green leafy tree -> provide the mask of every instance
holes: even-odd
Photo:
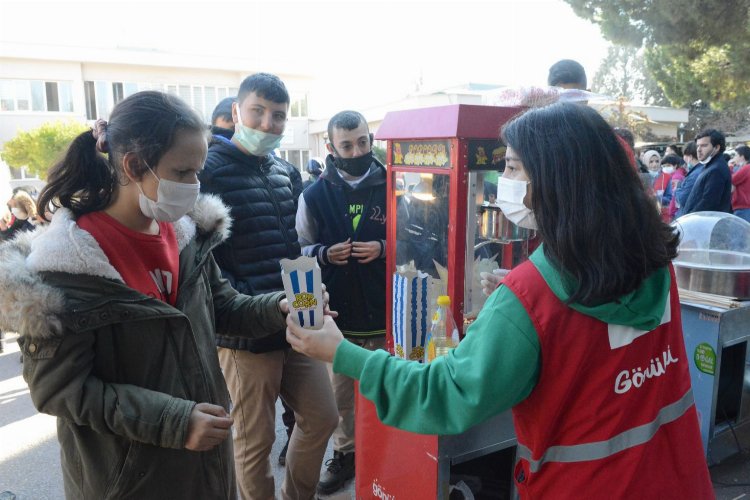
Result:
[[[86,125],[76,122],[51,122],[46,123],[35,129],[18,132],[15,137],[4,143],[1,155],[3,160],[12,168],[26,168],[28,172],[46,180],[47,170],[57,162],[75,137],[88,129]]]
[[[386,164],[386,149],[375,145],[373,145],[372,148],[373,155],[377,159],[384,165]]]
[[[599,25],[604,37],[616,44],[644,48],[646,65],[672,105],[683,107],[700,100],[719,111],[737,109],[750,105],[750,3],[746,0],[673,0],[647,1],[621,0],[565,0],[578,15]]]
[[[668,106],[669,102],[647,68],[642,51],[630,46],[610,46],[607,53],[592,81],[592,90],[598,93],[611,96],[615,98],[623,98],[629,101],[636,101],[652,105]]]

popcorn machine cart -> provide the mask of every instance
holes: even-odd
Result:
[[[437,295],[449,294],[454,318],[464,330],[475,319],[485,300],[479,281],[479,272],[512,267],[528,258],[533,232],[514,225],[505,219],[496,204],[497,180],[504,167],[505,147],[498,139],[501,126],[519,112],[521,108],[468,105],[451,105],[388,113],[376,134],[378,139],[387,140],[388,187],[387,232],[387,277],[386,296],[388,303],[386,323],[388,349],[396,356],[420,361]],[[356,402],[356,498],[448,498],[450,487],[462,481],[475,495],[508,498],[514,493],[511,478],[516,443],[510,410],[458,435],[446,436],[422,435],[398,430],[381,423],[372,404],[358,394]]]

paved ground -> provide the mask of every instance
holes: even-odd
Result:
[[[21,376],[18,348],[14,336],[5,339],[5,352],[0,356],[0,500],[10,500],[10,496],[1,493],[5,491],[12,491],[18,500],[57,500],[63,498],[62,482],[54,418],[37,413],[30,400],[28,389]],[[711,469],[718,500],[750,500],[750,453],[746,451]],[[279,417],[276,428],[277,439],[272,453],[277,489],[283,480],[283,467],[278,466],[276,459],[285,442],[286,434]],[[340,500],[354,498],[354,482],[350,481],[344,491],[326,498]],[[331,458],[330,444],[325,458]],[[276,411],[280,418],[280,404]]]

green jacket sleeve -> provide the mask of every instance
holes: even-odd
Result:
[[[221,272],[212,255],[208,256],[207,269],[213,300],[217,334],[251,337],[263,337],[278,333],[286,328],[285,317],[279,309],[278,304],[284,297],[284,292],[276,292],[252,296],[241,294],[234,289],[227,280],[221,277]]]
[[[459,346],[448,354],[426,365],[393,357],[384,351],[368,351],[348,342],[342,342],[336,352],[333,367],[334,371],[359,380],[361,394],[375,404],[379,417],[383,423],[409,431],[426,434],[457,434],[517,404],[529,395],[536,383],[540,364],[539,342],[534,328],[525,310],[512,292],[505,287],[500,287],[488,300]]]
[[[34,339],[28,336],[21,337],[24,358],[23,375],[30,388],[32,401],[39,411],[62,418],[101,433],[108,433],[160,447],[180,449],[184,448],[190,415],[195,403],[159,392],[127,384],[108,383],[93,375],[95,333],[91,331],[80,333],[65,332],[63,337],[50,339]]]

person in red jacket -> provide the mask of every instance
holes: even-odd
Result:
[[[671,261],[676,255],[679,236],[661,220],[612,129],[598,113],[587,107],[566,102],[528,111],[505,125],[500,137],[507,146],[505,171],[497,187],[501,209],[534,225],[544,241],[528,260],[512,270],[489,298],[457,348],[427,365],[390,356],[384,351],[370,352],[344,340],[334,321],[328,319],[321,330],[300,329],[287,319],[287,339],[295,350],[333,363],[333,371],[359,380],[360,393],[375,404],[380,419],[387,425],[425,434],[457,434],[511,407],[519,446],[513,479],[521,498],[709,499],[714,497],[703,449],[682,334],[679,297]]]
[[[735,148],[735,162],[738,166],[736,171],[732,176],[732,183],[733,187],[732,198],[732,205],[733,213],[747,221],[750,222],[750,147],[744,145]]]

